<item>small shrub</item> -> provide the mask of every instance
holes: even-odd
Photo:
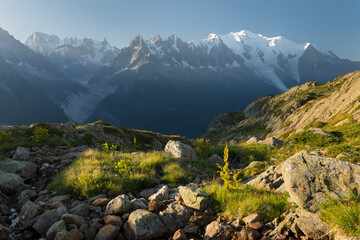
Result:
[[[292,139],[295,144],[305,145],[309,145],[313,147],[326,147],[331,145],[340,143],[341,139],[335,136],[333,137],[316,134],[310,131],[306,130],[293,135]]]
[[[198,153],[201,158],[205,158],[209,157],[209,156],[211,149],[211,144],[209,139],[198,138],[197,141],[198,149]]]
[[[331,146],[327,148],[327,153],[332,157],[334,157],[341,153],[346,152],[352,151],[351,150],[351,146],[346,144],[340,144],[332,146]]]
[[[226,145],[226,147],[224,149],[224,155],[223,159],[225,164],[222,166],[218,164],[217,165],[220,170],[218,171],[220,175],[220,177],[224,182],[224,187],[229,190],[232,189],[237,189],[241,180],[239,177],[241,171],[235,171],[231,172],[229,168],[228,154],[229,152],[228,145]]]
[[[49,130],[38,126],[34,128],[33,135],[30,137],[37,143],[44,143],[49,137]]]
[[[87,145],[91,146],[93,143],[93,134],[90,132],[86,132],[83,137],[84,138],[82,138]]]
[[[320,121],[318,121],[312,124],[312,126],[316,128],[322,128],[326,126],[327,124],[327,123]]]
[[[9,132],[6,132],[0,131],[0,142],[4,142],[10,139],[12,134],[9,130]]]

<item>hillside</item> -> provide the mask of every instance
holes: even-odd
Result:
[[[262,138],[266,136],[281,137],[287,137],[292,133],[307,129],[310,127],[321,127],[325,129],[334,131],[343,124],[348,124],[359,122],[360,110],[360,94],[359,90],[360,84],[360,71],[342,75],[327,83],[321,84],[314,82],[309,82],[299,86],[294,87],[282,94],[273,96],[265,96],[253,102],[246,107],[243,112],[235,113],[225,113],[216,117],[210,124],[206,136],[217,140],[247,140],[252,136],[256,136]]]

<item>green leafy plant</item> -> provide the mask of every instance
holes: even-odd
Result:
[[[6,132],[0,131],[0,142],[4,142],[10,139],[12,134],[9,130],[9,132]]]
[[[220,177],[224,182],[224,187],[229,190],[239,188],[239,185],[241,181],[241,178],[239,178],[241,171],[235,171],[231,172],[229,168],[229,159],[228,161],[229,153],[229,149],[227,144],[224,149],[224,154],[223,159],[225,164],[222,166],[219,164],[217,164],[217,165],[220,170],[218,171],[220,175]]]
[[[35,127],[34,132],[33,130],[33,135],[30,137],[37,143],[44,143],[49,137],[49,130],[41,127],[36,126],[38,127]]]
[[[106,142],[102,144],[101,147],[102,150],[107,153],[109,152],[109,147],[107,142]]]
[[[199,156],[202,158],[207,158],[209,156],[211,149],[211,144],[209,139],[199,138],[197,140],[198,150]]]
[[[135,151],[137,148],[137,140],[135,134],[133,137],[133,144]]]
[[[113,144],[110,146],[110,150],[113,152],[117,150],[118,150],[118,146]]]

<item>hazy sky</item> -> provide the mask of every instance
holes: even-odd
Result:
[[[299,43],[311,42],[323,48],[331,50],[340,57],[355,60],[360,60],[360,0],[354,0],[130,0],[126,1],[116,0],[0,0],[0,27],[8,31],[18,39],[24,41],[34,31],[40,31],[57,35],[62,38],[67,36],[80,37],[89,37],[101,40],[106,37],[111,44],[120,47],[127,46],[134,36],[141,34],[145,39],[149,39],[158,34],[164,37],[174,34],[185,40],[200,39],[211,33],[225,34],[231,32],[237,32],[244,29],[270,37],[281,35],[289,39]]]

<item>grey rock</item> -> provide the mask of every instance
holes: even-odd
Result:
[[[48,230],[55,222],[59,221],[62,215],[66,213],[66,208],[63,206],[61,206],[55,209],[51,210],[50,210],[42,214],[37,220],[33,227],[39,234],[44,235],[45,235]]]
[[[257,143],[261,140],[257,137],[256,136],[252,137],[246,142],[248,144],[252,144]]]
[[[319,205],[324,202],[330,197],[334,198],[341,197],[349,197],[350,191],[355,191],[360,192],[360,165],[355,164],[348,162],[339,160],[335,158],[329,158],[310,154],[306,151],[302,151],[287,159],[282,165],[282,173],[286,187],[291,197],[298,206],[308,211],[313,212],[319,210]]]
[[[261,234],[252,228],[248,227],[243,227],[240,232],[237,232],[236,235],[237,238],[235,239],[248,240],[256,240],[260,239],[261,235]]]
[[[58,232],[66,232],[66,225],[64,221],[62,220],[55,222],[50,228],[47,232],[46,234],[46,238],[47,240],[51,240],[55,238]]]
[[[196,154],[193,148],[190,146],[179,141],[170,140],[166,145],[164,151],[175,158],[179,158],[181,159],[193,161],[196,160]]]
[[[184,226],[189,220],[193,213],[194,212],[190,209],[178,203],[170,203],[165,210],[160,212],[159,216],[161,220],[169,230],[170,231],[174,232],[175,231],[180,227]]]
[[[347,119],[342,120],[335,124],[335,128],[337,126],[340,126],[349,122],[350,121],[349,118],[345,118]]]
[[[148,201],[147,203],[146,199],[142,198],[136,198],[132,200],[131,203],[132,208],[131,208],[133,211],[139,209],[147,209],[148,207]]]
[[[27,201],[22,207],[20,213],[20,222],[21,222],[23,226],[28,226],[34,218],[40,214],[42,209],[36,204],[30,201]]]
[[[120,216],[112,215],[107,215],[104,219],[105,224],[110,224],[116,226],[120,228],[123,226],[123,222],[121,217]]]
[[[78,226],[79,228],[82,224],[86,224],[86,222],[84,218],[84,217],[74,214],[64,214],[61,216],[61,220],[63,220],[67,225],[72,224],[74,224]]]
[[[156,193],[157,191],[156,189],[152,188],[148,189],[147,189],[140,191],[140,194],[139,195],[144,198],[147,199],[152,195]]]
[[[28,162],[22,161],[17,161],[10,159],[6,159],[1,161],[0,162],[0,169],[5,172],[10,173],[15,173],[25,179],[29,179],[35,177],[36,175],[37,165],[31,162],[27,161]]]
[[[50,204],[61,203],[65,203],[69,202],[71,198],[70,197],[69,195],[61,195],[53,197],[47,202]]]
[[[319,215],[318,215],[299,208],[295,211],[298,216],[298,217],[295,222],[299,228],[307,237],[315,239],[320,239],[325,236],[329,234],[330,228],[328,224],[321,221]]]
[[[89,213],[89,205],[85,203],[83,203],[69,210],[69,213],[72,214],[81,215],[79,216],[87,217]]]
[[[187,206],[196,210],[202,211],[206,209],[208,205],[208,200],[206,192],[203,189],[191,187],[180,187],[180,194],[186,206]]]
[[[207,225],[207,226],[205,230],[204,240],[219,239],[225,240],[230,239],[233,233],[234,229],[229,225],[222,223],[216,222],[218,221],[214,221]]]
[[[155,214],[143,209],[138,209],[130,214],[129,218],[124,227],[125,235],[128,239],[142,239],[147,240],[152,239],[156,239],[164,235],[167,231],[167,229],[163,223],[161,222],[159,217]]]
[[[167,185],[165,185],[161,188],[154,194],[149,197],[149,201],[157,199],[157,200],[161,201],[168,200],[168,198],[169,190]]]
[[[117,236],[120,231],[120,228],[116,226],[110,224],[101,228],[97,234],[95,238],[95,240],[112,240],[116,239]]]
[[[259,187],[264,188],[269,190],[273,190],[278,188],[284,183],[282,175],[282,169],[281,165],[273,165],[268,168],[268,169],[257,176],[253,178],[246,182],[247,185],[254,187]]]
[[[259,141],[259,143],[267,145],[273,147],[282,147],[284,144],[284,142],[280,140],[273,137],[269,137],[269,138],[264,139],[266,140]]]
[[[331,133],[324,130],[320,128],[316,128],[312,127],[308,129],[310,131],[315,134],[316,134],[329,137],[333,137],[334,135]]]
[[[16,151],[13,156],[13,159],[17,160],[21,160],[25,161],[29,160],[30,156],[30,150],[29,148],[19,147],[16,150]]]
[[[22,190],[24,185],[24,182],[22,178],[16,174],[12,173],[7,173],[1,170],[0,171],[0,191],[8,195],[12,195]]]
[[[107,204],[105,212],[106,215],[117,214],[125,213],[126,212],[130,211],[131,207],[131,202],[128,196],[123,194],[124,195],[120,195],[113,199]]]

